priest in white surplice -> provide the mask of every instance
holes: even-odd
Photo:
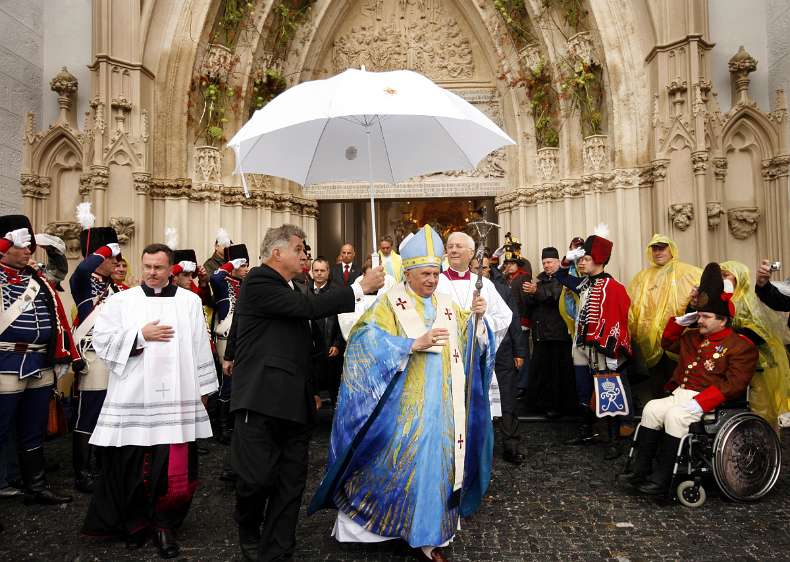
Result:
[[[473,301],[477,276],[469,268],[475,249],[475,243],[471,236],[462,232],[453,232],[448,237],[445,250],[449,266],[439,277],[436,292],[443,293],[451,296],[454,302],[463,310],[469,311]],[[481,296],[489,304],[485,316],[494,334],[497,348],[507,332],[513,317],[513,312],[497,291],[490,280],[484,277]]]
[[[159,243],[144,248],[142,259],[143,285],[112,296],[107,300],[96,321],[93,333],[93,344],[99,358],[105,362],[110,374],[106,398],[90,443],[99,447],[102,461],[102,476],[96,486],[83,530],[87,535],[124,537],[129,548],[142,546],[151,532],[162,558],[178,556],[179,548],[171,533],[184,519],[197,483],[197,458],[194,443],[196,438],[210,437],[212,433],[202,397],[218,389],[217,379],[200,298],[192,292],[171,285],[169,277],[173,258],[173,250]]]

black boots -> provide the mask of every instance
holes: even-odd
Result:
[[[230,412],[230,401],[219,400],[218,404],[219,422],[219,428],[217,434],[217,440],[224,445],[229,445],[231,441],[233,426],[233,418]]]
[[[24,482],[25,504],[31,504],[54,505],[72,502],[72,497],[59,495],[53,492],[47,487],[44,468],[44,464],[43,449],[40,447],[31,451],[20,451],[19,456],[20,469]]]
[[[176,541],[172,530],[169,529],[159,528],[154,533],[153,539],[158,551],[160,557],[165,559],[176,558],[180,553],[180,548]]]
[[[75,478],[75,488],[82,493],[91,494],[93,491],[95,478],[91,466],[91,459],[93,448],[89,443],[90,435],[74,431],[73,436],[73,463]]]
[[[661,495],[667,493],[672,478],[674,466],[680,442],[679,438],[662,433],[656,466],[649,478],[644,482],[637,486],[637,490],[642,493],[648,495]]]
[[[634,444],[635,455],[628,470],[617,476],[617,482],[626,485],[635,485],[641,483],[651,474],[653,466],[653,462],[663,431],[649,428],[641,426],[638,431],[637,437]]]
[[[596,443],[598,440],[599,435],[594,430],[596,419],[595,413],[586,406],[581,406],[581,414],[583,421],[582,425],[578,428],[576,437],[570,439],[565,442],[566,445],[590,445]]]
[[[503,440],[503,459],[507,462],[516,465],[522,464],[525,459],[524,455],[519,450],[520,441],[518,429],[519,425],[518,417],[512,414],[503,414],[501,421],[500,428]]]

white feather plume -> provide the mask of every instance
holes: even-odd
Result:
[[[171,227],[166,227],[164,233],[165,245],[166,245],[173,250],[176,250],[178,246],[178,232],[175,228]]]
[[[77,221],[81,226],[83,230],[92,228],[95,223],[95,217],[91,210],[91,202],[84,202],[77,205],[76,210],[76,217]]]
[[[597,236],[608,240],[610,236],[610,231],[608,225],[602,222],[595,227],[593,234]]]
[[[223,228],[219,228],[216,235],[216,243],[226,247],[231,245],[231,241],[230,236],[227,231]]]

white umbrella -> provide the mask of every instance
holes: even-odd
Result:
[[[448,170],[471,169],[491,151],[515,142],[480,111],[457,95],[438,86],[422,75],[411,71],[371,72],[350,69],[329,79],[304,82],[289,89],[258,110],[227,144],[235,150],[237,170],[247,191],[243,173],[258,173],[287,178],[304,186],[333,181],[369,181],[370,190],[374,255],[377,241],[373,189],[373,182],[396,183],[418,175]]]

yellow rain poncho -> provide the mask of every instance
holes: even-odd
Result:
[[[749,268],[742,263],[735,261],[727,261],[720,264],[722,270],[731,273],[737,281],[732,301],[735,307],[734,329],[749,329],[766,342],[759,347],[760,356],[759,367],[762,371],[753,376],[749,398],[750,408],[777,429],[777,416],[790,410],[790,366],[784,344],[790,342],[790,334],[782,316],[768,308],[758,297],[751,282]]]
[[[678,261],[678,248],[674,241],[662,234],[654,234],[646,249],[647,260],[651,265],[638,273],[632,280],[628,288],[631,304],[629,311],[629,329],[643,355],[647,367],[654,367],[661,358],[663,351],[661,347],[661,336],[670,317],[684,314],[688,303],[692,287],[698,284],[702,271],[697,267]],[[662,243],[669,245],[673,257],[667,264],[660,266],[653,261],[651,246]]]

